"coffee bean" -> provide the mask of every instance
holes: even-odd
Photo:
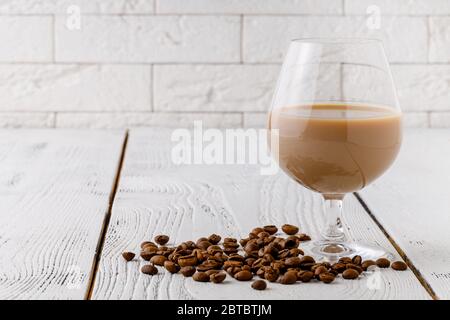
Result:
[[[134,253],[130,252],[123,252],[122,255],[124,259],[128,262],[134,259],[135,255]]]
[[[299,246],[299,242],[300,242],[298,237],[294,236],[290,236],[286,238],[285,243],[285,248],[289,249],[296,248]]]
[[[324,272],[319,275],[319,280],[327,284],[333,282],[335,278],[335,275],[329,272]]]
[[[351,263],[352,263],[352,259],[348,257],[342,257],[337,261],[340,263],[346,264]]]
[[[300,255],[304,255],[304,251],[298,248],[294,248],[289,250],[290,254],[290,256],[295,257]]]
[[[261,232],[257,235],[259,239],[264,239],[270,236],[270,234],[264,231]]]
[[[260,267],[262,268],[257,269],[256,274],[258,276],[263,279],[264,279],[265,271],[264,267]]]
[[[362,261],[362,260],[361,256],[357,255],[355,255],[352,259],[352,263],[356,265],[361,265]]]
[[[263,230],[271,235],[275,234],[278,230],[278,228],[274,225],[268,225],[263,227]]]
[[[224,248],[234,248],[236,249],[240,247],[240,245],[236,242],[224,242],[223,245]]]
[[[250,240],[251,239],[245,238],[240,240],[239,241],[240,245],[243,247],[247,246],[246,245]]]
[[[219,243],[221,239],[221,236],[216,234],[213,234],[208,237],[208,241],[213,244],[214,244],[214,245]]]
[[[252,279],[253,277],[253,273],[247,270],[243,270],[239,272],[237,272],[233,277],[239,281],[248,281]]]
[[[371,266],[376,265],[376,262],[372,260],[366,260],[362,262],[361,266],[365,272],[366,270],[367,272],[367,269]]]
[[[354,279],[358,278],[359,274],[358,271],[357,271],[353,269],[348,269],[344,271],[342,275],[344,279]]]
[[[167,260],[165,261],[164,262],[164,266],[166,270],[173,274],[173,273],[177,273],[180,269],[180,267],[172,261]]]
[[[313,272],[309,271],[299,271],[297,275],[299,281],[300,280],[302,282],[309,282],[314,276]]]
[[[328,272],[328,269],[324,266],[320,265],[316,268],[312,268],[312,272],[313,271],[315,276],[318,277],[320,276],[320,274]]]
[[[255,228],[249,233],[254,235],[256,236],[261,232],[262,232],[266,231],[264,229],[260,227],[257,227]]]
[[[286,267],[299,267],[301,265],[302,259],[298,257],[290,257],[285,260],[285,263]]]
[[[300,267],[301,270],[307,270],[311,271],[311,268],[316,264],[312,263],[304,263],[306,264],[301,264]]]
[[[234,275],[241,271],[242,271],[241,267],[227,267],[225,270],[228,274],[234,277]]]
[[[222,265],[220,262],[213,260],[206,260],[201,264],[197,266],[197,270],[200,271],[205,271],[213,269],[218,269],[222,267]]]
[[[391,266],[392,268],[393,269],[398,271],[402,271],[407,270],[407,264],[402,261],[397,261],[393,262]]]
[[[298,237],[299,241],[302,242],[310,241],[311,239],[312,238],[308,235],[303,233],[301,234],[299,234]]]
[[[154,243],[150,241],[145,241],[143,242],[142,242],[140,246],[142,248],[140,249],[145,249],[147,247],[156,247],[158,246]]]
[[[303,256],[301,259],[301,264],[311,263],[315,263],[315,259],[313,257],[309,256]]]
[[[284,232],[288,235],[294,235],[299,232],[299,228],[293,225],[288,224],[284,224],[282,227],[283,232]]]
[[[297,272],[293,271],[288,271],[282,276],[280,282],[283,284],[292,284],[296,282],[297,280]]]
[[[231,267],[229,266],[234,267],[240,267],[244,264],[240,261],[238,261],[228,260],[224,262],[223,267],[226,268]]]
[[[187,256],[179,257],[177,261],[179,266],[183,267],[190,266],[194,266],[198,264],[198,260],[196,256],[194,255],[191,255]]]
[[[346,265],[342,263],[336,263],[332,265],[332,270],[336,271],[337,273],[341,273],[345,271],[346,269]]]
[[[265,271],[264,278],[270,282],[274,282],[279,278],[280,272],[279,270],[272,268],[267,268]]]
[[[210,281],[214,283],[219,283],[223,282],[226,277],[226,273],[222,272],[217,272],[219,273],[214,273],[211,275],[210,276]]]
[[[388,259],[384,258],[378,258],[380,259],[376,260],[376,263],[379,268],[388,268],[390,265],[390,261]]]
[[[164,245],[169,241],[169,237],[166,235],[156,235],[154,239],[156,243],[160,245]]]
[[[156,275],[158,273],[158,269],[153,265],[149,264],[148,265],[144,265],[141,269],[141,272],[145,274],[152,275]]]
[[[244,251],[248,253],[259,250],[259,246],[254,241],[250,241],[245,245],[244,250]]]
[[[196,272],[193,276],[193,280],[200,282],[208,282],[210,281],[210,277],[204,272]]]
[[[252,271],[251,267],[247,265],[243,265],[245,266],[242,266],[242,270]]]
[[[141,258],[146,261],[150,261],[151,258],[156,255],[156,252],[144,251],[143,250],[140,254]]]
[[[162,266],[164,265],[164,262],[168,259],[163,255],[154,255],[150,260],[151,263],[155,265]]]
[[[210,270],[204,271],[208,276],[210,276],[215,273],[221,272],[221,270],[211,269]]]
[[[181,274],[186,277],[190,277],[196,272],[196,268],[192,266],[185,266],[180,269]]]
[[[353,264],[346,264],[346,269],[353,269],[357,271],[358,271],[359,275],[360,274],[364,271],[363,268],[357,265]]]
[[[205,250],[210,246],[213,244],[207,240],[203,240],[196,243],[196,244],[199,249],[201,249]]]
[[[207,248],[207,253],[211,255],[215,255],[217,253],[222,253],[223,251],[221,247],[217,245],[212,245]]]
[[[267,287],[267,283],[263,280],[257,280],[252,283],[251,287],[256,290],[265,290]]]

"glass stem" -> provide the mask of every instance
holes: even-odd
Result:
[[[343,230],[342,219],[342,212],[343,200],[334,198],[325,198],[325,206],[326,224],[324,229],[322,232],[322,236],[324,240],[334,243],[344,242],[347,239]]]

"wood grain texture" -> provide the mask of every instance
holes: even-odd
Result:
[[[86,293],[100,232],[108,209],[124,140],[124,131],[57,130],[0,130],[0,299],[83,299]]]
[[[232,236],[244,236],[255,225],[292,223],[300,225],[302,230],[316,237],[323,222],[322,202],[319,196],[298,186],[282,173],[272,176],[261,176],[257,166],[243,165],[207,166],[203,165],[175,166],[170,159],[171,144],[169,131],[154,129],[136,129],[130,133],[124,165],[100,262],[93,293],[92,299],[404,299],[430,299],[428,294],[411,271],[399,272],[384,270],[354,281],[345,281],[340,279],[329,285],[314,283],[293,285],[288,288],[278,284],[270,284],[268,290],[256,291],[250,288],[250,283],[240,283],[228,277],[224,283],[219,285],[199,283],[181,276],[169,274],[163,270],[156,276],[142,275],[139,270],[144,263],[139,259],[126,263],[120,253],[128,249],[139,253],[139,243],[161,233],[168,234],[173,243],[215,233]],[[345,221],[349,227],[348,233],[352,239],[380,245],[394,252],[394,248],[353,196],[349,196],[345,201],[346,210]]]
[[[360,193],[361,197],[368,206],[372,213],[402,249],[406,255],[434,291],[437,297],[443,299],[450,299],[450,186],[450,129],[434,129],[432,130],[410,130],[406,132],[400,155],[395,164],[387,174]]]

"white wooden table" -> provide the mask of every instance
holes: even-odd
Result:
[[[140,274],[141,261],[124,262],[120,253],[126,250],[138,252],[140,242],[161,233],[169,234],[173,243],[215,233],[240,237],[256,225],[292,223],[300,225],[302,230],[316,237],[323,220],[320,197],[298,186],[281,173],[274,176],[261,176],[257,166],[177,166],[171,163],[169,131],[157,129],[137,129],[129,131],[64,130],[0,130],[0,299],[281,299],[450,299],[450,130],[414,130],[406,132],[404,144],[399,159],[388,173],[358,195],[350,195],[345,199],[346,213],[344,219],[349,228],[348,233],[353,239],[383,246],[408,263],[411,269],[404,272],[384,270],[354,281],[338,280],[325,288],[321,283],[298,284],[287,288],[271,283],[270,290],[258,291],[251,289],[249,283],[241,283],[229,278],[217,289],[214,285],[195,282],[191,279],[163,272],[153,277]]]

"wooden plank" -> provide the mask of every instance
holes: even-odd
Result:
[[[373,214],[402,249],[406,255],[434,291],[438,298],[450,299],[450,232],[450,129],[427,129],[423,130],[410,130],[406,133],[400,155],[393,167],[388,173],[359,194]]]
[[[215,285],[196,282],[178,275],[172,275],[164,272],[152,277],[140,273],[139,269],[144,263],[138,259],[126,264],[120,253],[127,250],[138,252],[140,242],[161,233],[170,235],[172,243],[192,239],[214,233],[232,236],[243,236],[255,225],[292,223],[300,225],[303,230],[316,237],[323,222],[322,203],[319,196],[298,186],[282,173],[274,176],[261,176],[257,166],[208,166],[204,165],[188,166],[175,166],[170,159],[171,144],[168,131],[137,129],[130,133],[123,167],[97,275],[92,298],[99,299],[313,299],[429,299],[430,297],[412,272],[396,272],[392,270],[384,270],[356,281],[346,281],[340,279],[329,285],[319,283],[299,284],[286,288],[279,284],[270,284],[270,290],[259,292],[251,289],[249,283],[240,283],[229,277],[219,288]],[[349,196],[345,202],[347,212],[345,218],[351,238],[383,246],[394,252],[394,248],[353,196]]]
[[[123,131],[61,130],[1,130],[0,138],[0,299],[83,299],[86,294],[100,233],[109,204],[125,136]]]

